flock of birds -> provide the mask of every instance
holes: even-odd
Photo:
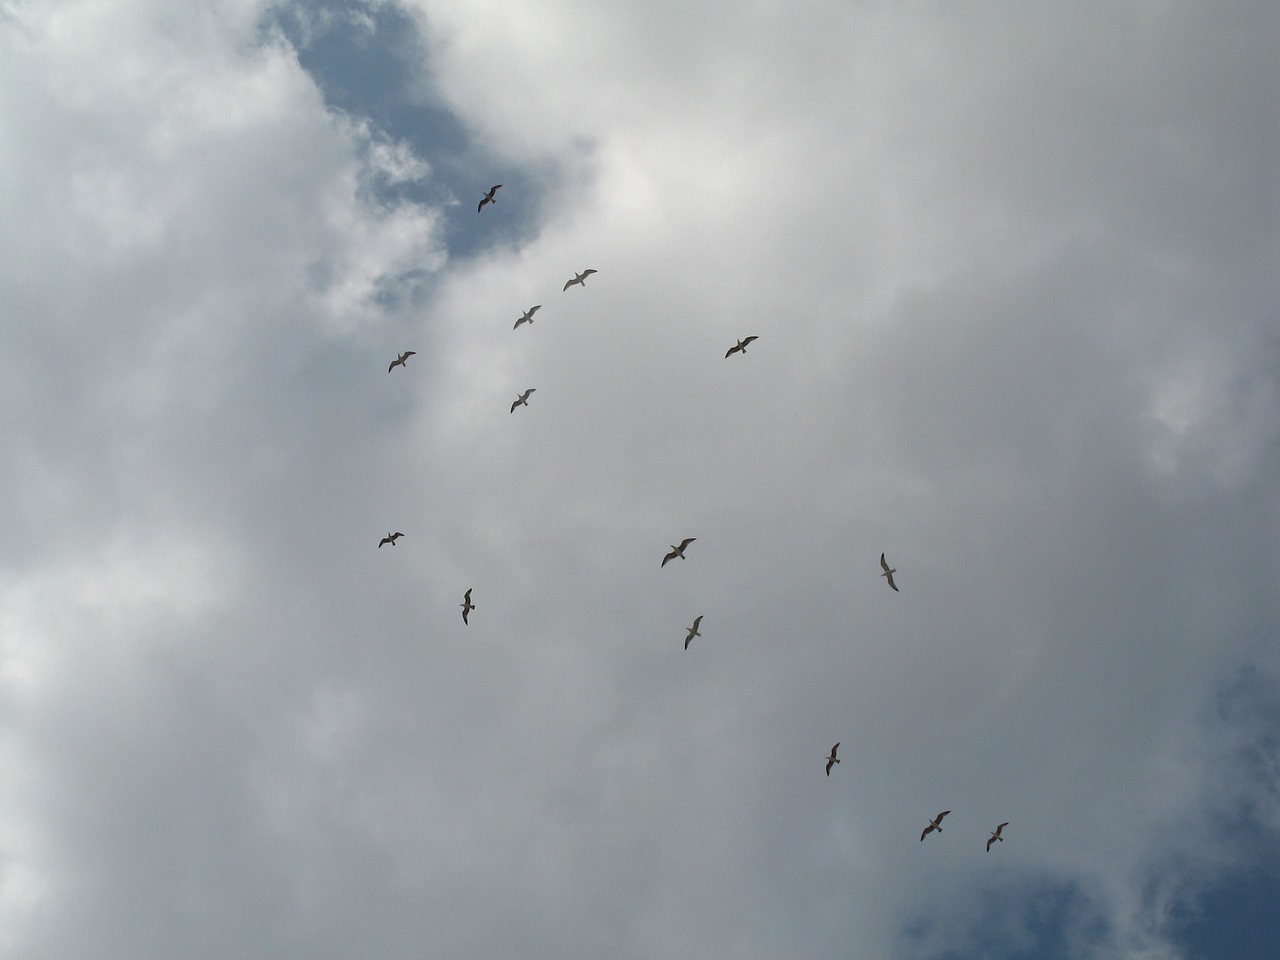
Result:
[[[662,560],[660,567],[675,559],[685,559],[685,551],[698,538],[686,537],[678,544],[672,544]],[[921,842],[932,832],[942,833],[942,820],[952,811],[944,810],[929,820],[920,835]],[[894,580],[897,569],[890,566],[883,551],[880,556],[881,575],[894,592],[900,592]],[[461,605],[463,625],[469,625],[469,614],[478,608],[472,601],[473,587],[466,589]],[[739,340],[724,354],[725,360],[737,353],[745,355],[747,346],[760,338],[753,335]],[[596,269],[586,269],[564,283],[562,293],[575,285],[585,287],[586,278],[597,273]],[[698,615],[687,629],[684,645],[686,651],[694,638],[701,636],[700,627],[704,615]],[[487,191],[479,202],[476,212],[481,212],[486,205],[496,203],[496,194],[503,184],[496,184]],[[840,745],[838,740],[832,747],[825,761],[825,774],[830,777],[832,767],[840,763],[837,753]],[[532,325],[534,314],[543,307],[539,304],[527,309],[515,322],[513,330],[524,324]],[[1010,823],[1006,821],[997,825],[986,842],[986,849],[989,853],[993,843],[1003,842],[1002,830]],[[401,353],[389,364],[388,374],[397,366],[406,367],[408,358],[417,354],[409,349]],[[528,399],[536,388],[528,388],[518,395],[510,408],[511,414],[520,406],[528,406]],[[386,534],[378,544],[378,548],[388,544],[394,546],[403,533],[397,531]]]

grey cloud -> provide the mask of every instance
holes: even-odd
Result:
[[[382,206],[369,145],[414,143],[408,132],[334,119],[289,52],[181,30],[177,42],[217,68],[102,112],[95,128],[55,83],[27,84],[0,104],[33,146],[11,156],[0,186],[37,226],[0,275],[5,295],[7,465],[2,642],[7,753],[17,772],[0,795],[7,873],[0,903],[14,956],[585,956],[970,956],[1037,943],[1078,956],[1179,955],[1170,909],[1243,860],[1247,837],[1221,820],[1241,808],[1270,831],[1271,772],[1254,761],[1269,715],[1217,709],[1244,671],[1265,705],[1275,685],[1275,430],[1273,191],[1263,173],[1270,135],[1251,98],[1275,70],[1261,48],[1266,8],[1202,22],[1185,9],[997,17],[871,6],[833,11],[825,30],[759,13],[661,49],[659,25],[624,9],[560,7],[542,11],[546,46],[464,10],[426,7],[426,80],[494,154],[571,172],[573,203],[466,261],[450,261],[438,238],[460,230],[454,211]],[[31,15],[35,41],[0,27],[9,50],[115,83],[118,67]],[[159,77],[146,30],[113,38]],[[257,112],[226,136],[213,120],[255,95]],[[243,40],[255,25],[228,8],[211,15]],[[659,568],[667,544],[696,535],[687,560]],[[954,809],[941,836],[915,841],[927,816]],[[899,567],[897,595],[877,577],[881,550]],[[1007,818],[1009,842],[985,855],[982,840]],[[839,738],[843,764],[823,778],[824,752]],[[558,287],[587,265],[599,270],[585,289]],[[701,613],[703,638],[683,651],[683,628]],[[537,324],[512,332],[512,318],[539,301]],[[507,414],[510,397],[532,385],[530,409]],[[470,586],[478,607],[464,627],[457,604]],[[726,362],[724,349],[749,333],[761,340]],[[387,360],[407,348],[419,355],[388,377]],[[406,533],[393,550],[375,546],[388,526]],[[495,107],[496,91],[515,84],[518,106]]]

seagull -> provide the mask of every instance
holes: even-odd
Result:
[[[998,825],[986,843],[986,849],[989,853],[992,843],[998,841],[1003,842],[1003,838],[1001,835],[1002,829],[1006,826],[1008,826],[1008,822],[1003,822]]]
[[[829,756],[826,760],[826,775],[829,777],[832,766],[840,763],[840,761],[837,757],[837,752],[840,742],[836,742],[832,748]]]
[[[666,563],[675,558],[684,559],[684,552],[688,545],[696,540],[696,538],[686,538],[677,546],[671,544],[671,550],[663,559],[661,566],[665,567]]]
[[[480,212],[486,203],[496,203],[495,194],[497,190],[501,188],[502,184],[498,184],[491,187],[487,193],[480,202],[476,212]]]
[[[701,636],[699,628],[703,616],[699,615],[693,622],[692,626],[689,626],[683,649],[687,650],[692,639],[697,636]]]
[[[581,273],[574,275],[576,276],[565,284],[562,292],[567,290],[570,286],[575,284],[585,286],[585,280],[588,276],[596,273],[596,269],[587,269]]]
[[[532,318],[534,313],[541,308],[541,305],[535,305],[527,310],[516,322],[513,328],[514,330],[524,323],[532,324]]]
[[[522,405],[527,406],[527,402],[528,398],[532,392],[535,392],[535,388],[529,388],[517,397],[510,408],[510,412],[514,412],[517,407]]]
[[[952,811],[944,810],[929,822],[929,824],[923,831],[920,838],[922,842],[926,835],[935,830],[941,833],[941,820]]]
[[[898,590],[892,576],[896,572],[896,568],[891,568],[886,561],[884,552],[879,560],[884,572],[880,575],[886,578],[889,586],[897,593]]]
[[[759,338],[756,336],[750,336],[744,339],[739,340],[735,346],[730,348],[725,355],[725,359],[735,353],[741,353],[745,354],[746,346]]]
[[[468,588],[464,595],[464,601],[460,605],[462,608],[462,617],[464,624],[468,624],[468,616],[470,611],[477,608],[471,601],[472,588]]]
[[[406,351],[400,354],[396,359],[392,361],[388,368],[388,372],[391,372],[397,365],[402,366],[406,366],[407,359],[411,356],[416,355],[416,351]]]
[[[385,544],[390,543],[393,547],[396,543],[396,539],[404,535],[400,532],[393,532],[395,533],[390,533],[381,540],[378,546],[379,550]]]

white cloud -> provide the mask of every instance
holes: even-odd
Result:
[[[1242,756],[1260,722],[1216,713],[1222,689],[1249,668],[1274,689],[1274,542],[1276,365],[1270,332],[1275,226],[1251,92],[1275,71],[1249,13],[1200,22],[1184,7],[948,14],[919,5],[833,5],[804,17],[766,6],[415,4],[431,56],[421,77],[498,163],[564,170],[531,237],[451,262],[440,238],[476,222],[467,203],[444,213],[384,198],[438,168],[405,132],[331,112],[287,45],[258,31],[261,6],[226,4],[194,12],[82,2],[53,9],[9,5],[0,44],[0,198],[28,230],[0,238],[5,425],[15,455],[0,475],[11,513],[0,559],[6,759],[21,773],[0,795],[8,878],[0,896],[14,956],[347,955],[916,956],[1034,940],[1036,910],[1060,917],[1062,949],[1083,957],[1177,957],[1169,911],[1248,852],[1223,819],[1244,808],[1272,825],[1274,780]],[[667,543],[697,536],[686,561],[659,568]],[[898,566],[899,595],[877,579],[880,550]],[[954,809],[942,835],[916,840],[927,816]],[[838,738],[844,763],[825,779],[821,759]],[[702,613],[704,636],[683,651],[683,627]],[[987,855],[983,840],[1004,819],[1009,840]],[[471,585],[478,608],[464,628],[457,604]],[[519,207],[503,201],[483,213],[487,229]],[[722,357],[745,334],[761,337],[745,356]],[[586,266],[599,270],[582,289],[560,286]],[[393,549],[375,546],[388,526],[406,534]],[[534,386],[529,408],[507,412],[516,392]],[[385,367],[404,348],[418,351],[404,371]],[[510,328],[536,302],[535,324]]]

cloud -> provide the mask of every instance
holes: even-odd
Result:
[[[801,19],[766,7],[581,5],[406,5],[421,43],[384,35],[380,7],[359,6],[361,44],[425,52],[414,89],[469,134],[477,200],[496,167],[538,170],[483,212],[424,200],[452,149],[352,87],[335,109],[322,66],[267,27],[282,11],[230,2],[196,13],[80,2],[53,11],[11,4],[0,24],[0,195],[25,230],[0,241],[6,439],[0,626],[7,779],[0,798],[5,937],[13,956],[492,956],[981,956],[1180,957],[1177,915],[1211,881],[1249,863],[1252,832],[1274,836],[1274,772],[1262,763],[1274,697],[1276,399],[1273,144],[1257,94],[1273,76],[1263,7],[1208,19],[1181,5],[965,14],[888,4],[834,5]],[[305,47],[337,13],[300,8],[293,42]],[[659,567],[668,543],[697,536],[686,560]],[[898,595],[878,580],[881,550],[897,565]],[[943,833],[916,840],[928,816],[952,808]],[[844,763],[823,778],[823,757],[838,738]],[[1007,819],[1006,843],[984,853],[988,831]],[[684,651],[684,627],[701,614],[703,637]],[[457,606],[469,586],[478,606],[464,627]],[[746,334],[760,337],[745,356],[722,356]]]

